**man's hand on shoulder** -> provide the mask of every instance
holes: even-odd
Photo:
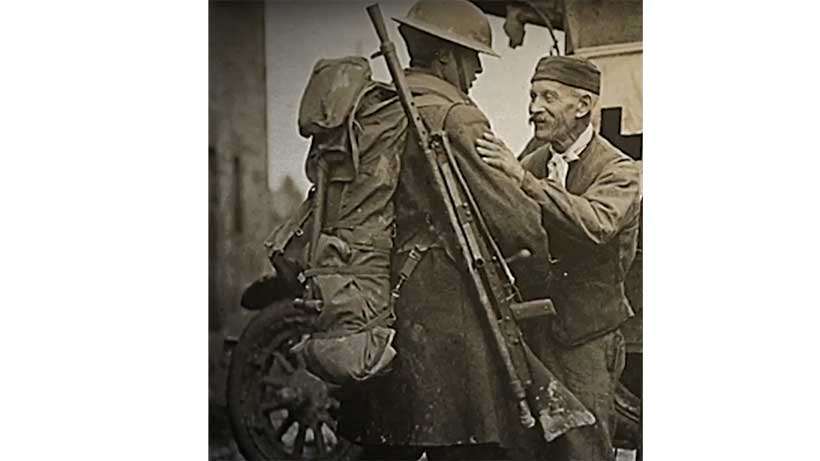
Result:
[[[525,172],[513,153],[502,140],[490,132],[486,132],[476,140],[476,151],[485,163],[499,170],[507,175],[519,185],[523,182]]]

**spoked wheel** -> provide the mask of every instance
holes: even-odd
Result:
[[[275,304],[259,313],[248,325],[232,353],[228,387],[228,404],[232,427],[240,451],[250,461],[301,460],[332,461],[355,460],[359,449],[338,435],[337,412],[339,405],[327,383],[308,372],[300,356],[290,350],[312,331],[315,315],[295,308],[288,301]]]

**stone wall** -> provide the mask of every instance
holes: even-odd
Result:
[[[212,2],[210,6],[209,29],[209,128],[210,252],[210,329],[215,331],[233,326],[232,314],[237,310],[241,287],[255,277],[264,266],[263,241],[272,224],[271,197],[267,182],[265,49],[264,36],[264,4],[260,2]]]
[[[210,459],[236,459],[237,455],[232,442],[225,412],[225,386],[227,363],[226,338],[238,336],[250,316],[239,307],[242,288],[260,274],[266,264],[263,240],[281,218],[274,211],[274,196],[269,189],[267,180],[266,97],[264,9],[263,2],[210,2],[209,9],[209,289],[209,373]]]

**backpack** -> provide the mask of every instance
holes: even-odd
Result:
[[[315,186],[305,202],[268,238],[269,258],[281,262],[283,255],[289,255],[294,265],[305,268],[300,274],[322,301],[322,309],[316,322],[317,330],[300,347],[309,369],[327,381],[338,384],[365,380],[387,370],[396,353],[392,345],[395,331],[390,327],[395,320],[390,279],[395,214],[392,199],[398,180],[401,153],[404,149],[406,128],[387,132],[381,122],[386,116],[396,117],[400,108],[391,87],[373,80],[368,61],[360,56],[317,61],[300,102],[298,125],[300,134],[312,139],[305,166],[307,177],[316,185],[319,158],[327,164],[327,193],[322,230],[316,250],[312,250],[307,238],[315,224],[312,215],[317,197]],[[308,256],[313,251],[317,253],[315,266],[311,267]]]

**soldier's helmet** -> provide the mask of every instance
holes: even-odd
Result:
[[[420,31],[478,52],[498,57],[499,55],[492,49],[492,30],[488,19],[480,9],[466,0],[419,0],[410,10],[405,18],[391,18],[397,22]]]

